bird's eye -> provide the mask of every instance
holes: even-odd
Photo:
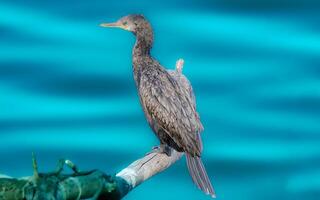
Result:
[[[125,21],[124,23],[123,21],[123,25],[126,26],[128,23]]]

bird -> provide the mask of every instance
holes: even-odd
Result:
[[[154,38],[153,30],[149,21],[142,14],[131,14],[120,18],[117,22],[109,23],[103,23],[99,26],[113,28],[119,28],[133,33],[136,39],[132,52],[133,74],[139,97],[146,118],[151,128],[160,141],[159,151],[165,153],[170,156],[170,147],[179,152],[184,152],[186,156],[188,170],[193,181],[200,190],[214,198],[215,198],[215,193],[200,156],[203,149],[202,141],[200,135],[203,130],[203,126],[196,108],[195,97],[190,82],[182,73],[183,60],[179,60],[176,65],[176,70],[166,70],[151,54]]]

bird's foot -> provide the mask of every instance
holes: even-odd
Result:
[[[167,155],[169,158],[172,154],[172,150],[171,147],[167,146],[169,145],[163,144],[158,145],[160,146],[155,146],[153,147],[151,152],[150,152],[147,154],[156,153],[162,154],[163,153]]]

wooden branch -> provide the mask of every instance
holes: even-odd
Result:
[[[144,157],[134,162],[126,168],[119,172],[119,173],[115,176],[120,177],[126,181],[132,188],[132,189],[156,174],[161,172],[169,167],[174,163],[181,158],[182,154],[172,149],[170,157],[163,153],[152,153],[148,154]]]
[[[114,176],[110,176],[98,170],[94,170],[86,172],[80,172],[76,166],[69,160],[62,159],[58,163],[57,169],[53,172],[49,173],[39,173],[35,157],[33,157],[33,166],[34,172],[33,176],[15,179],[5,175],[0,174],[0,200],[53,200],[51,199],[62,200],[95,199],[118,200],[122,198],[132,190],[144,181],[161,172],[169,167],[181,158],[182,154],[172,150],[172,154],[169,156],[163,153],[150,152],[142,158],[134,162]],[[64,165],[70,168],[75,172],[72,174],[62,174]]]

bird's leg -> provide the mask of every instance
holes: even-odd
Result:
[[[162,154],[163,153],[167,155],[169,157],[171,156],[172,152],[172,151],[171,147],[166,144],[161,144],[158,146],[153,147],[151,152],[147,154],[154,153],[158,153]]]
[[[181,58],[177,60],[176,63],[176,70],[178,73],[182,73],[182,71],[184,64],[184,60]]]

